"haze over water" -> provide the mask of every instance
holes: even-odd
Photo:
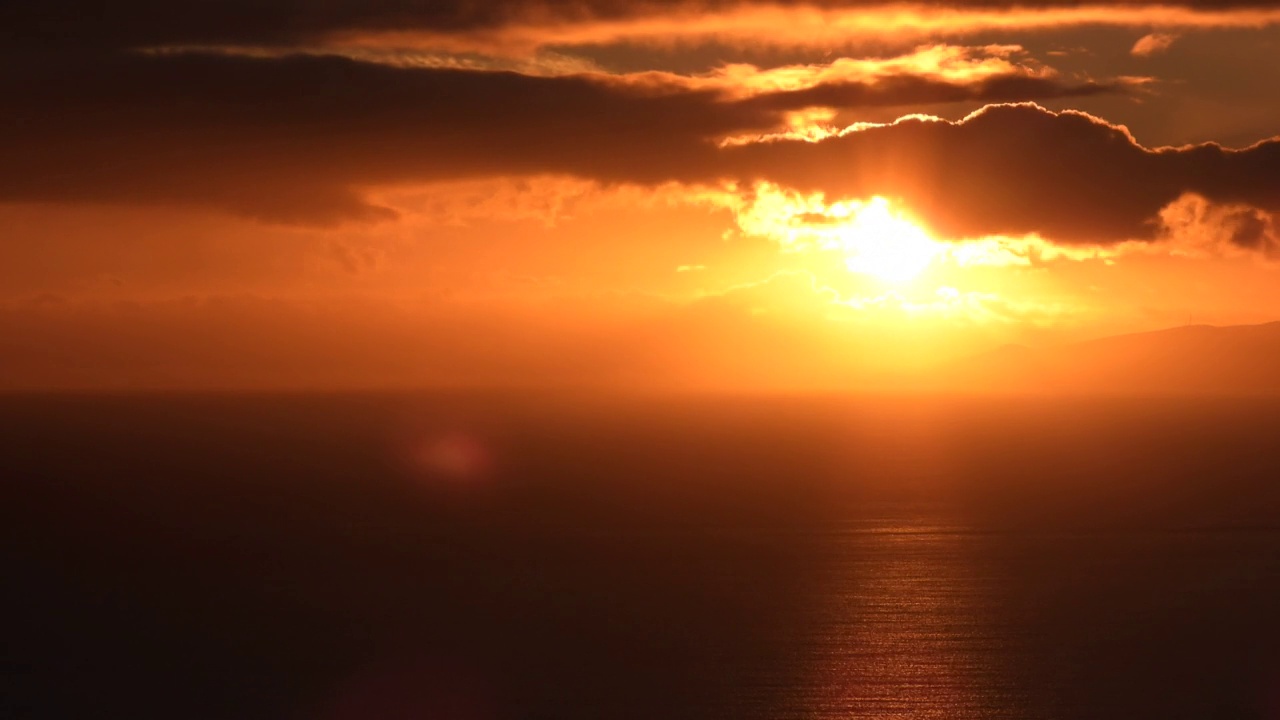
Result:
[[[599,397],[441,394],[434,395],[114,396],[8,397],[0,407],[7,597],[6,717],[307,718],[1269,718],[1280,716],[1280,463],[1273,446],[1280,402],[1270,400]]]

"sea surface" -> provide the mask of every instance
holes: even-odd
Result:
[[[4,570],[2,718],[320,719],[324,720],[702,718],[1172,719],[1280,718],[1280,400],[636,397],[455,393],[451,394],[7,396],[0,399],[0,513]]]

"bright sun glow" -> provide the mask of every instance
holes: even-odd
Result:
[[[837,254],[848,270],[893,285],[905,284],[918,276],[934,263],[946,261],[957,245],[936,241],[905,212],[894,207],[888,199],[878,196],[867,199],[847,199],[828,202],[821,193],[807,195],[788,191],[766,183],[754,187],[751,201],[738,207],[737,218],[740,228],[748,234],[772,238],[787,252],[816,252]],[[992,254],[985,246],[970,248],[961,265],[981,264]]]
[[[846,266],[851,271],[872,276],[889,283],[906,283],[921,274],[944,248],[932,239],[922,228],[905,217],[892,211],[887,200],[877,197],[858,208],[839,229],[840,241],[847,255]]]

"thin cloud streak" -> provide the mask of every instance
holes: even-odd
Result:
[[[1052,0],[1036,2],[979,1],[962,5],[933,2],[894,3],[847,0],[744,2],[739,0],[667,1],[587,0],[553,4],[537,0],[498,0],[493,2],[388,0],[373,3],[351,0],[309,4],[286,0],[200,0],[162,5],[144,0],[113,2],[110,14],[86,0],[44,0],[0,5],[0,38],[5,48],[100,50],[183,45],[262,47],[397,48],[510,57],[536,55],[540,50],[618,44],[674,47],[713,41],[729,45],[832,49],[868,42],[933,42],[987,32],[1039,31],[1091,27],[1130,27],[1159,32],[1267,27],[1280,23],[1280,9],[1267,2],[1124,2],[1081,4]]]
[[[611,19],[568,19],[553,17],[468,30],[398,29],[332,31],[326,39],[338,47],[378,47],[413,48],[498,55],[526,55],[543,49],[623,44],[669,47],[707,42],[754,47],[811,48],[848,47],[858,43],[888,39],[905,42],[925,38],[960,38],[990,31],[1036,31],[1088,27],[1130,27],[1185,31],[1266,27],[1280,24],[1280,9],[1264,7],[1234,7],[1215,9],[1162,5],[1089,5],[1062,7],[944,8],[921,5],[882,5],[853,8],[827,8],[804,5],[751,4],[714,11],[681,8],[662,14]]]
[[[1180,36],[1175,33],[1151,33],[1140,38],[1131,49],[1131,54],[1140,57],[1147,57],[1167,51]]]

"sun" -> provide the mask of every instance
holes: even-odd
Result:
[[[889,199],[877,195],[862,199],[843,199],[828,201],[822,193],[804,194],[763,183],[756,186],[754,200],[738,211],[737,224],[747,234],[773,238],[784,252],[815,253],[828,262],[833,259],[843,263],[847,271],[874,279],[885,285],[903,285],[917,278],[934,263],[951,256],[952,246],[937,240],[905,210],[894,206]]]
[[[887,283],[896,284],[906,283],[920,275],[943,250],[941,244],[931,238],[925,230],[903,214],[893,212],[887,199],[877,196],[859,207],[839,228],[838,235],[841,248],[846,255],[845,265],[850,271],[871,276]]]

